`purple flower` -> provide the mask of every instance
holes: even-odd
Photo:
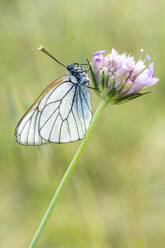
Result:
[[[107,51],[99,51],[94,53],[92,63],[92,69],[94,77],[95,85],[98,90],[103,97],[108,96],[112,103],[118,103],[125,99],[129,100],[136,97],[145,94],[140,92],[146,87],[152,86],[160,80],[154,76],[154,63],[151,63],[147,69],[146,61],[152,59],[146,54],[146,58],[142,60],[141,57],[136,63],[133,56],[127,55],[124,53],[120,54],[113,48],[110,54],[104,55]],[[141,48],[140,53],[145,52]]]

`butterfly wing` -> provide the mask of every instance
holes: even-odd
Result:
[[[47,143],[49,143],[41,137],[39,133],[39,122],[41,114],[41,112],[44,107],[44,102],[55,89],[64,82],[68,80],[68,76],[65,76],[51,83],[41,94],[33,104],[27,111],[18,123],[15,130],[14,137],[16,141],[20,144],[25,145],[39,145]]]
[[[16,128],[15,133],[15,140],[19,143],[25,145],[39,145],[51,142],[60,143],[65,143],[78,140],[83,138],[90,123],[92,116],[90,97],[88,90],[83,86],[77,85],[72,83],[68,80],[68,76],[65,76],[49,85],[40,96],[34,103],[21,119]]]
[[[87,129],[90,123],[92,116],[91,104],[89,91],[84,86],[76,85],[70,82],[65,82],[64,84],[59,86],[48,98],[45,106],[41,114],[39,123],[40,135],[42,138],[49,142],[61,143],[65,143],[75,141],[84,138]]]

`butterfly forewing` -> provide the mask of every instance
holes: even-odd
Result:
[[[41,112],[44,108],[46,101],[49,96],[57,87],[59,85],[63,82],[68,80],[67,76],[65,76],[51,83],[42,93],[28,110],[24,115],[19,122],[16,127],[14,136],[16,141],[21,144],[24,145],[39,145],[43,144],[48,143],[46,139],[45,141],[40,135],[39,130],[39,122],[41,114]]]
[[[65,143],[78,140],[83,138],[90,123],[92,116],[91,108],[90,95],[86,87],[74,84],[69,80],[68,76],[65,76],[49,85],[22,118],[18,124],[16,128],[15,134],[15,138],[18,143],[25,145],[39,145],[51,142],[60,143]]]

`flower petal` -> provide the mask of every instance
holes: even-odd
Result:
[[[107,51],[103,50],[105,51],[98,51],[93,54],[93,56],[99,56],[101,54],[107,53]]]
[[[153,77],[154,75],[154,63],[151,63],[149,66],[148,75],[149,77]]]

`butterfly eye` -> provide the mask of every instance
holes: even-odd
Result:
[[[75,67],[74,64],[70,64],[66,67],[68,71],[73,71]]]

